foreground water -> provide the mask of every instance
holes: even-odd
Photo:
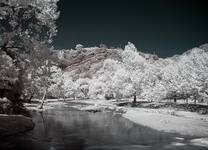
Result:
[[[26,133],[14,136],[7,137],[0,139],[0,149],[3,150],[144,150],[160,150],[164,149],[173,150],[202,150],[207,148],[194,146],[189,142],[192,137],[185,137],[175,134],[169,134],[161,132],[156,131],[149,128],[137,125],[117,115],[113,115],[112,113],[91,113],[72,110],[69,108],[59,107],[53,110],[48,110],[42,113],[34,112],[32,114],[36,125],[33,131]]]

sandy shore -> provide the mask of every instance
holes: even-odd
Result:
[[[180,112],[169,113],[169,111],[161,110],[157,109],[157,110],[146,109],[138,108],[132,108],[134,109],[129,108],[128,111],[122,116],[138,124],[152,128],[157,130],[162,131],[173,133],[178,133],[184,135],[186,135],[204,137],[208,136],[208,122],[207,120],[208,116],[202,116],[195,113],[179,111]]]

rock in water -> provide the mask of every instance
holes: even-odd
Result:
[[[31,118],[23,116],[24,115],[7,115],[1,114],[0,117],[0,136],[12,135],[15,134],[20,133],[31,130],[33,129],[35,124],[34,123]]]

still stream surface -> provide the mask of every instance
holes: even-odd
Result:
[[[184,137],[179,135],[173,134],[169,134],[161,132],[156,131],[149,128],[137,125],[120,116],[110,113],[91,113],[78,111],[67,108],[62,106],[57,108],[53,110],[48,110],[42,113],[34,112],[32,114],[36,125],[33,131],[16,136],[12,136],[1,139],[0,144],[0,149],[3,150],[164,150],[204,150],[207,148],[194,146],[188,142],[190,137]]]

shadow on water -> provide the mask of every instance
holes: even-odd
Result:
[[[32,115],[36,124],[35,128],[33,131],[23,134],[14,136],[6,137],[0,140],[0,149],[3,150],[70,150],[144,150],[160,150],[164,149],[171,150],[183,150],[187,149],[192,150],[202,150],[207,148],[193,146],[188,142],[190,138],[175,134],[170,134],[159,132],[149,128],[137,125],[131,122],[124,118],[117,116],[115,116],[111,113],[91,113],[72,110],[69,110],[69,108],[58,108],[54,110],[48,110],[42,113],[32,112]]]

